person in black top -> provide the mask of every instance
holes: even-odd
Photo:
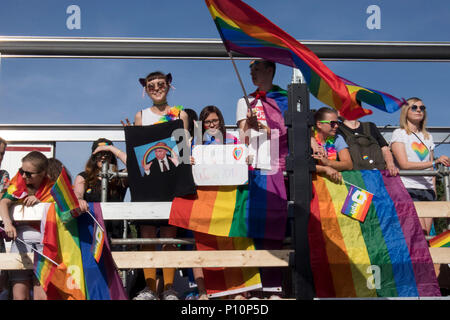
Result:
[[[395,164],[394,159],[388,144],[376,126],[373,122],[361,122],[358,120],[348,120],[344,118],[339,114],[340,119],[343,121],[338,128],[338,133],[344,137],[348,145],[354,166],[353,170],[371,170],[375,169],[382,170],[387,169],[392,176],[396,176],[399,172],[399,170]],[[362,146],[358,151],[365,154],[356,154],[352,152],[355,137],[368,137],[367,141],[361,139],[366,146]],[[368,154],[371,153],[370,149],[375,149],[374,154]],[[370,147],[371,143],[377,146],[375,147]],[[368,151],[361,151],[364,147]]]
[[[117,164],[117,157],[126,165],[126,153],[115,147],[111,141],[104,138],[100,138],[92,144],[92,153],[85,166],[85,170],[76,176],[74,186],[74,191],[79,201],[80,207],[82,211],[88,211],[88,202],[101,202],[101,179],[100,174],[103,162],[109,161],[111,171],[118,171]],[[108,187],[107,202],[123,202],[128,186],[127,179],[116,177],[108,181]],[[123,222],[119,220],[115,221],[105,221],[108,237],[118,238],[122,238],[123,234]]]

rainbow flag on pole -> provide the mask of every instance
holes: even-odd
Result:
[[[429,243],[430,247],[436,248],[439,247],[450,247],[450,230],[448,230],[430,239]]]
[[[105,247],[98,263],[94,257],[91,250],[94,235],[93,230],[95,223],[92,218],[87,215],[82,215],[65,223],[61,222],[59,208],[54,202],[42,216],[45,223],[42,227],[43,239],[43,254],[59,264],[57,266],[43,256],[35,255],[34,266],[34,272],[47,294],[48,300],[123,300],[127,299],[123,285],[110,251],[109,243],[105,240]],[[104,227],[101,208],[99,203],[89,203],[90,211],[94,213],[97,221]]]
[[[317,99],[339,111],[346,119],[356,119],[366,115],[373,114],[371,110],[362,108],[361,103],[362,101],[383,111],[392,113],[398,110],[404,101],[385,93],[360,86],[336,75],[310,50],[252,8],[240,0],[205,0],[207,6],[215,23],[227,51],[233,51],[254,57],[259,57],[300,69],[306,80],[310,91]]]
[[[364,224],[339,213],[349,190],[345,184],[337,184],[318,175],[313,181],[313,198],[311,202],[311,213],[308,229],[308,236],[310,244],[310,258],[317,297],[395,297],[440,296],[440,292],[430,253],[413,203],[399,177],[391,177],[387,171],[365,170],[341,172],[344,180],[374,194]]]
[[[341,210],[342,213],[351,217],[361,222],[364,222],[366,216],[372,200],[373,195],[365,190],[352,185],[349,190],[347,197]]]
[[[58,206],[60,210],[61,214],[61,218],[63,222],[67,222],[71,217],[78,217],[81,213],[81,212],[78,200],[73,190],[70,182],[67,175],[65,168],[63,167],[61,172],[52,188],[50,192]]]

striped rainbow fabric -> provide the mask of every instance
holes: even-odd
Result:
[[[363,224],[341,213],[340,212],[348,192],[346,184],[336,184],[318,175],[313,181],[314,188],[308,232],[311,264],[317,297],[396,297],[441,296],[428,247],[413,203],[399,177],[391,177],[387,171],[374,171],[364,170],[342,172],[344,180],[368,191],[374,194],[371,205]]]
[[[13,201],[18,201],[23,199],[28,196],[28,193],[25,181],[21,175],[18,172],[10,181],[9,187],[8,187],[3,196],[3,198],[9,199]],[[53,182],[49,178],[45,177],[41,183],[38,189],[34,195],[37,198],[42,202],[53,202],[54,200],[51,194],[51,189],[53,186]]]
[[[342,116],[350,120],[356,119],[372,113],[372,111],[361,107],[361,101],[386,112],[394,112],[400,108],[404,101],[385,93],[360,86],[336,75],[310,50],[271,22],[251,7],[239,0],[204,0],[213,18],[226,49],[241,53],[250,56],[259,57],[300,69],[305,78],[311,92],[317,99],[341,112]]]
[[[105,240],[105,246],[98,264],[92,254],[91,249],[93,237],[93,219],[87,215],[82,215],[65,223],[61,222],[59,208],[53,202],[43,217],[45,222],[43,229],[43,254],[59,264],[58,267],[41,255],[35,255],[34,272],[47,294],[48,300],[122,300],[127,299],[122,283],[111,254],[109,244]],[[89,203],[90,211],[94,213],[98,222],[104,227],[100,203]]]
[[[222,186],[198,187],[197,196],[177,197],[173,199],[169,220],[169,224],[194,231],[222,237],[240,237],[274,239],[280,240],[284,239],[287,215],[286,214],[287,203],[285,190],[280,190],[280,186],[284,188],[284,180],[282,171],[272,175],[264,175],[259,171],[249,171],[249,184],[240,186]]]
[[[69,180],[64,166],[61,172],[51,190],[51,193],[55,201],[59,207],[62,215],[61,217],[65,223],[70,217],[78,217],[81,213],[79,204],[78,199],[75,194]]]
[[[448,230],[434,237],[429,241],[430,247],[436,247],[434,248],[441,247],[450,247],[450,230]]]

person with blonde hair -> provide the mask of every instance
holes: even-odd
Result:
[[[436,165],[440,163],[446,166],[450,165],[449,158],[443,155],[438,158],[434,158],[434,149],[435,147],[432,136],[426,129],[427,114],[425,106],[421,98],[413,97],[408,99],[401,109],[400,120],[400,128],[393,131],[391,142],[391,148],[396,161],[400,169],[405,170],[419,170],[436,169]],[[413,201],[431,201],[436,200],[436,186],[434,177],[426,176],[401,176],[402,181]],[[432,218],[420,218],[421,225],[425,234],[429,235],[432,225]]]

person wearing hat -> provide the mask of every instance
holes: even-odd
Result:
[[[91,150],[91,155],[87,161],[85,166],[85,170],[76,176],[74,186],[74,191],[79,201],[80,207],[83,212],[89,210],[88,202],[101,202],[101,178],[99,175],[101,171],[103,162],[108,162],[110,166],[109,169],[116,172],[118,171],[117,162],[117,157],[126,165],[126,153],[122,151],[113,145],[112,141],[104,138],[100,138],[93,143]],[[108,181],[108,187],[107,202],[123,202],[128,186],[127,178],[120,178],[116,177]],[[123,225],[122,221],[105,221],[108,237],[122,238],[123,234]]]

